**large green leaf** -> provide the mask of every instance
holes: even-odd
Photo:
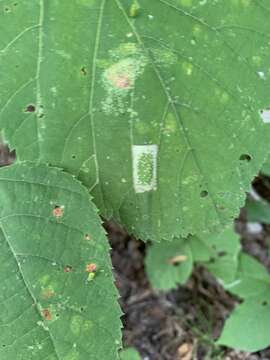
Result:
[[[0,225],[0,300],[1,304],[0,315],[0,358],[4,360],[103,360],[117,360],[121,338],[120,327],[120,311],[117,301],[117,294],[113,282],[109,253],[109,247],[94,206],[90,201],[88,192],[71,176],[59,170],[40,165],[19,164],[0,169],[0,202],[1,206]]]
[[[269,123],[259,112],[270,105],[269,90],[270,61],[269,52],[269,0],[228,0],[210,1],[188,0],[101,0],[54,1],[34,0],[2,1],[0,16],[0,127],[4,129],[5,139],[16,149],[20,159],[40,160],[64,168],[80,178],[94,196],[94,200],[104,216],[116,219],[141,238],[161,239],[218,229],[231,221],[244,201],[245,193],[253,176],[257,173],[266,157],[264,146],[258,146],[258,142],[268,144],[270,139]]]

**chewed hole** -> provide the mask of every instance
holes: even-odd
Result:
[[[220,257],[223,257],[227,255],[227,252],[225,251],[222,251],[218,252],[218,256]]]
[[[76,159],[76,155],[73,154],[72,157],[72,159]]]
[[[253,159],[252,158],[249,154],[242,154],[239,159],[241,161],[245,161],[249,162]]]
[[[262,304],[262,306],[267,306],[268,304],[268,302],[267,301],[263,301]]]
[[[29,106],[28,104],[25,110],[25,112],[30,112],[31,113],[35,112],[36,109],[34,105],[33,104],[29,104]]]
[[[87,75],[87,71],[85,67],[83,66],[80,70],[82,75],[86,76]]]
[[[208,191],[204,190],[202,191],[201,191],[200,195],[203,199],[204,198],[208,196]]]
[[[260,116],[263,122],[266,123],[270,123],[270,108],[265,108],[267,109],[260,110]]]

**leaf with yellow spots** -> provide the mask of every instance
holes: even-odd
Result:
[[[117,360],[121,339],[120,309],[117,300],[118,296],[112,275],[108,244],[95,207],[90,200],[88,191],[70,175],[55,168],[50,168],[44,165],[36,165],[25,163],[21,163],[0,169],[0,201],[1,205],[0,224],[0,321],[1,328],[0,339],[0,360],[35,360],[47,358],[51,360]],[[65,211],[56,219],[53,213],[56,204],[64,207]],[[88,275],[97,270],[99,274],[88,285]],[[85,240],[85,234],[91,234],[91,241]],[[89,260],[94,262],[89,264]]]

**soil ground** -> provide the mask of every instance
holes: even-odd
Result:
[[[179,286],[176,290],[165,292],[158,292],[152,289],[148,281],[144,266],[144,259],[148,245],[128,235],[123,229],[110,221],[104,224],[112,247],[112,259],[116,281],[120,294],[120,302],[124,315],[122,319],[123,323],[123,341],[125,346],[135,347],[139,352],[143,360],[263,360],[270,359],[270,348],[254,354],[239,352],[224,348],[216,347],[214,341],[218,336],[226,319],[237,302],[235,298],[225,291],[206,270],[200,267],[195,268],[192,276],[185,286]],[[270,271],[270,262],[268,253],[270,234],[270,226],[263,225],[260,232],[251,233],[246,220],[244,208],[236,222],[236,229],[241,236],[243,248],[246,252],[260,260]],[[257,192],[266,199],[270,201],[270,182],[268,178],[260,176],[253,181]],[[0,166],[6,165],[14,161],[15,153],[9,153],[7,148],[0,145]]]
[[[125,231],[115,224],[111,222],[105,224],[112,247],[112,259],[115,273],[116,283],[120,293],[120,302],[125,315],[123,317],[123,335],[124,345],[135,347],[139,352],[143,360],[260,360],[270,359],[270,348],[254,354],[234,351],[230,349],[215,346],[214,340],[220,333],[225,320],[237,303],[237,299],[225,291],[205,269],[198,267],[194,269],[192,277],[185,286],[180,286],[175,290],[164,292],[158,292],[152,289],[148,281],[144,266],[144,259],[148,245],[128,235]],[[270,226],[263,225],[260,231],[255,233],[250,231],[245,214],[245,209],[242,209],[241,213],[235,224],[236,231],[240,234],[243,248],[248,253],[256,258],[270,270],[269,246],[270,234]],[[270,201],[270,179],[260,176],[255,179],[253,186],[260,195]]]

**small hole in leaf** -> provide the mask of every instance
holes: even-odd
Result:
[[[81,307],[80,310],[82,312],[86,311],[85,310],[84,307]]]
[[[252,158],[249,154],[242,154],[239,159],[241,161],[245,161],[250,162]]]
[[[76,155],[73,154],[72,157],[72,159],[76,159]]]
[[[85,240],[90,241],[91,240],[91,236],[89,234],[85,234]]]
[[[87,75],[87,71],[85,67],[83,66],[80,71],[81,71],[81,74],[85,76]]]
[[[267,306],[268,304],[268,302],[267,301],[263,301],[262,304],[262,306]]]
[[[6,347],[5,343],[4,345],[3,343],[2,347]]]
[[[200,195],[203,199],[204,198],[208,196],[208,191],[204,190],[202,191],[201,191]]]
[[[28,104],[25,110],[25,112],[30,112],[31,113],[35,112],[36,109],[34,105],[33,104],[29,104],[29,106]]]
[[[55,316],[58,318],[60,315],[57,313]]]
[[[223,257],[227,255],[227,252],[225,251],[222,251],[218,252],[218,256],[220,257]]]

